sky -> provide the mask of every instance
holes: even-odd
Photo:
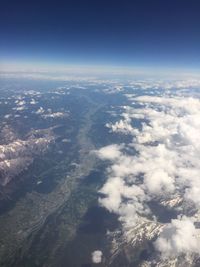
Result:
[[[70,0],[62,1],[41,1],[33,0],[25,1],[21,0],[15,1],[1,1],[0,18],[0,58],[1,62],[19,62],[55,64],[78,65],[103,65],[141,67],[148,67],[191,68],[200,69],[200,2],[196,0],[133,0],[115,1],[111,0],[75,1]]]

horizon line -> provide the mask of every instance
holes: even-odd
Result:
[[[107,74],[138,75],[164,75],[164,76],[168,75],[172,76],[176,75],[181,76],[200,76],[200,69],[196,68],[176,67],[172,66],[172,67],[166,66],[168,67],[160,66],[149,66],[141,65],[135,66],[115,64],[85,64],[81,63],[71,64],[67,64],[57,62],[55,63],[51,62],[47,62],[15,61],[1,61],[0,66],[0,73],[2,74],[15,72],[16,73],[44,73],[42,74],[49,73],[72,73],[76,74],[77,73],[84,74],[88,73],[93,74],[103,74],[107,73]]]

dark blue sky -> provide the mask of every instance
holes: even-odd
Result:
[[[0,59],[4,61],[21,61],[34,62],[38,61],[43,62],[71,64],[88,64],[140,66],[151,66],[200,68],[200,0],[139,0],[119,1],[105,0],[81,1],[42,1],[32,0],[22,1],[18,0],[12,1],[6,0],[2,0],[0,10]]]

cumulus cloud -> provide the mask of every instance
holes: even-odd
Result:
[[[15,110],[20,111],[25,110],[25,106],[21,106],[14,108]]]
[[[35,99],[31,99],[30,103],[31,105],[35,105],[37,103]]]
[[[113,144],[108,146],[107,146],[100,149],[96,152],[100,158],[108,160],[114,160],[121,156],[121,152],[120,150],[121,146]]]
[[[43,107],[40,107],[36,112],[36,114],[43,114],[45,111]]]
[[[112,123],[108,123],[107,122],[106,127],[110,128],[112,132],[116,132],[125,134],[129,134],[134,133],[134,130],[130,123],[130,119],[128,117],[128,119],[117,121],[117,122],[113,124]]]
[[[6,119],[10,118],[12,115],[11,114],[7,114],[3,117]]]
[[[16,102],[18,106],[22,106],[26,104],[26,101],[24,100],[17,100]]]
[[[15,102],[17,106],[18,107],[14,107],[13,110],[22,111],[26,109],[26,101],[24,100],[20,97],[19,96],[19,100],[18,98]]]
[[[45,119],[52,118],[64,118],[68,116],[69,114],[70,113],[62,112],[52,112],[52,110],[50,108],[45,111],[46,110],[42,107],[40,107],[35,113],[41,116],[41,117]]]
[[[96,264],[101,263],[102,262],[102,258],[103,254],[102,251],[98,250],[97,250],[93,252],[92,253],[92,262]]]
[[[150,212],[148,203],[155,200],[161,203],[168,203],[176,197],[183,199],[182,205],[179,209],[183,216],[185,213],[184,206],[190,205],[191,208],[195,208],[198,214],[200,207],[200,184],[199,180],[200,166],[199,160],[200,154],[200,100],[194,97],[177,95],[176,93],[169,95],[162,94],[158,96],[142,95],[144,96],[127,96],[131,104],[123,107],[122,118],[118,122],[105,124],[111,131],[128,134],[134,138],[132,142],[123,146],[114,144],[104,147],[97,151],[97,155],[103,160],[110,160],[111,162],[107,169],[107,174],[108,178],[100,191],[103,195],[99,200],[100,204],[109,210],[118,214],[124,228],[130,227],[134,228],[141,216],[146,218]],[[166,249],[166,255],[183,253],[200,252],[198,248],[200,244],[196,229],[193,222],[194,217],[181,218],[183,219],[172,220],[171,224],[167,225],[158,239],[155,244],[156,248],[163,254]],[[135,120],[141,120],[141,128],[133,128]],[[176,85],[180,88],[185,87],[187,83]],[[133,148],[136,153],[127,153]],[[187,235],[183,235],[187,230]]]
[[[194,223],[189,218],[185,217],[184,217],[180,219],[175,219],[171,221],[171,223],[166,226],[163,230],[158,238],[155,242],[155,246],[157,249],[161,254],[163,258],[167,258],[179,255],[185,253],[183,254],[190,253],[200,253],[200,239],[198,238],[199,232],[199,230],[195,228]]]

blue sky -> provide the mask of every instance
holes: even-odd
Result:
[[[194,68],[199,69],[200,65],[200,2],[197,0],[170,0],[166,1],[158,0],[151,0],[107,1],[103,0],[99,1],[22,1],[5,1],[1,3],[0,20],[0,32],[1,36],[0,49],[0,60],[3,62],[16,62],[35,63],[77,65],[101,65],[124,66],[142,67],[183,68]]]

